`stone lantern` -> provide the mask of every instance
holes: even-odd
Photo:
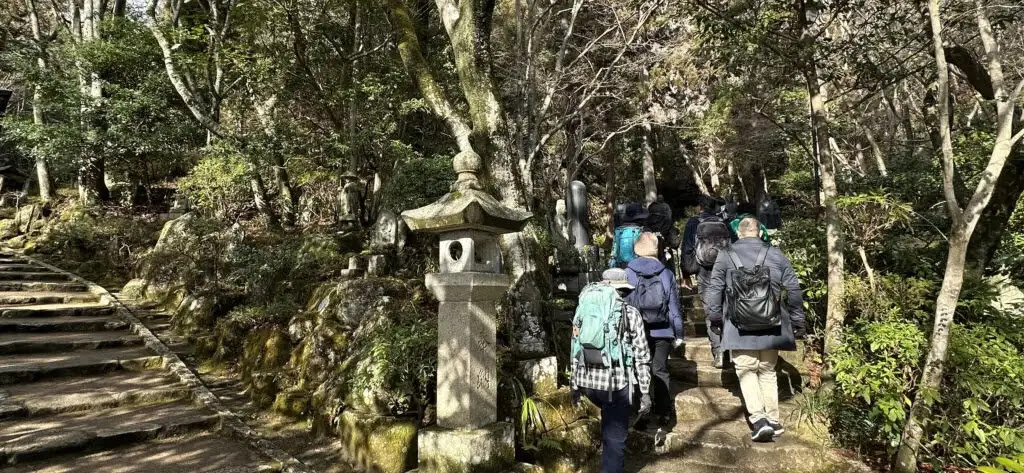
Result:
[[[453,165],[458,177],[450,192],[431,205],[401,213],[410,230],[436,233],[440,236],[439,273],[425,275],[426,285],[439,300],[438,325],[437,427],[421,431],[418,438],[419,472],[428,473],[469,472],[481,470],[506,471],[514,462],[513,426],[497,419],[496,303],[509,288],[509,277],[502,272],[501,255],[497,235],[520,231],[532,214],[505,207],[483,189],[478,177],[483,162],[476,153],[464,151],[455,156]]]

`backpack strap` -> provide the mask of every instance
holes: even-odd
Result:
[[[738,256],[731,247],[729,248],[725,248],[725,250],[728,255],[736,268],[742,270],[744,267]]]
[[[765,263],[768,252],[770,248],[768,245],[764,245],[760,251],[758,255],[756,263],[756,267],[762,267]]]

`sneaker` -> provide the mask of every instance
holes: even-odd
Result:
[[[785,431],[784,427],[778,422],[768,421],[768,425],[774,430],[774,437],[777,438],[781,436]]]
[[[774,439],[775,432],[766,419],[763,419],[754,424],[751,435],[751,440],[755,442],[770,442]]]
[[[713,367],[717,369],[723,369],[724,365],[724,357],[723,355],[720,351],[719,353],[715,353],[713,359]]]

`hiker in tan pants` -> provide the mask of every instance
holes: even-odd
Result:
[[[760,238],[760,224],[754,217],[748,217],[739,222],[738,239],[728,250],[720,251],[713,269],[706,297],[708,318],[722,330],[722,350],[730,350],[752,427],[752,440],[760,442],[771,441],[784,432],[779,416],[777,376],[775,370],[779,351],[796,351],[796,338],[804,337],[805,323],[801,288],[792,265],[779,249],[766,245]],[[743,273],[761,282],[760,288],[771,287],[763,292],[766,296],[760,299],[743,290],[750,289],[743,280]],[[750,329],[748,324],[760,311],[766,312],[764,319],[768,328]],[[731,319],[745,317],[744,322]]]

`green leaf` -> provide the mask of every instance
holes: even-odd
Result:
[[[1007,473],[1003,470],[990,466],[981,466],[977,468],[979,469],[978,470],[983,473]]]
[[[996,458],[996,462],[1008,469],[1014,473],[1024,473],[1024,465],[1008,458],[999,457]]]

